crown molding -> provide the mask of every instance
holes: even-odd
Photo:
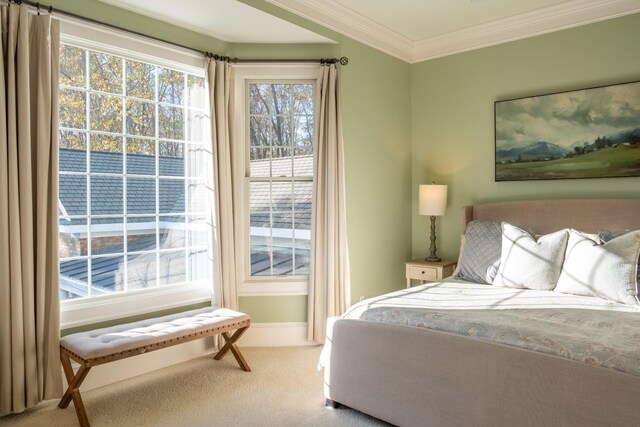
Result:
[[[574,0],[568,2],[533,11],[513,17],[498,20],[453,32],[418,41],[414,43],[411,62],[414,63],[462,52],[499,44],[574,27],[635,13],[640,11],[640,0]]]
[[[266,0],[267,2],[307,19],[383,52],[408,62],[412,62],[413,41],[354,11],[333,0]]]
[[[414,63],[525,38],[640,12],[640,0],[574,0],[511,17],[416,41],[413,41],[350,9],[333,0],[265,0],[277,6],[409,63]]]

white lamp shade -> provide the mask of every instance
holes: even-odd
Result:
[[[429,185],[419,185],[419,215],[437,216],[441,216],[445,214],[447,201],[447,185],[427,184]]]

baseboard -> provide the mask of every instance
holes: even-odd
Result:
[[[86,391],[138,376],[176,364],[204,356],[214,355],[213,340],[205,338],[156,351],[98,366],[92,369],[82,385],[82,391]],[[306,340],[307,332],[307,324],[303,322],[297,323],[253,323],[237,343],[241,347],[303,346],[316,344]],[[74,368],[77,369],[78,365],[74,363]],[[247,361],[251,366],[251,360]],[[230,353],[227,357],[231,357]]]

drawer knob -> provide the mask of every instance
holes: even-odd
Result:
[[[422,271],[422,274],[425,274],[425,271]]]

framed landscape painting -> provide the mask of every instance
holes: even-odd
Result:
[[[511,181],[640,176],[640,81],[495,102],[495,181]]]

